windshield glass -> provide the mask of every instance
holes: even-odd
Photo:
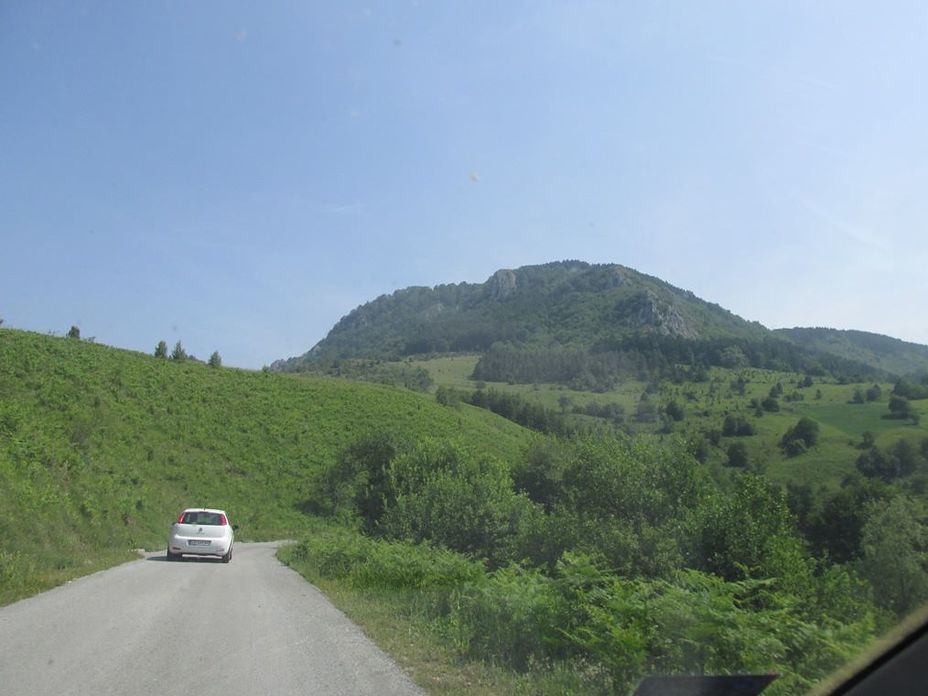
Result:
[[[649,675],[779,674],[766,693],[804,693],[869,651],[928,601],[928,306],[928,98],[924,95],[928,6],[918,3],[663,2],[249,2],[133,3],[1,3],[0,17],[0,434],[0,602],[8,603],[125,559],[129,548],[184,556],[188,544],[164,551],[169,532],[205,552],[232,529],[180,533],[172,524],[227,525],[225,514],[187,510],[192,504],[231,512],[240,542],[293,540],[279,556],[321,589],[428,689],[566,693],[630,693]],[[165,564],[166,574],[236,568],[231,546],[201,564]]]
[[[183,517],[183,524],[202,525],[217,526],[225,524],[223,516],[217,513],[205,512],[186,512]]]

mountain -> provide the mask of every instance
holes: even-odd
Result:
[[[579,261],[565,261],[498,271],[482,284],[464,283],[402,289],[362,305],[340,320],[325,338],[304,355],[275,363],[273,369],[296,370],[302,363],[334,359],[368,358],[393,360],[415,354],[455,352],[482,352],[499,342],[538,347],[565,346],[588,348],[599,342],[643,335],[694,340],[726,337],[761,338],[771,333],[758,323],[745,320],[724,309],[661,280],[620,265],[595,265]]]
[[[580,261],[564,261],[497,271],[482,283],[463,283],[402,289],[357,307],[334,326],[327,336],[304,355],[272,363],[275,371],[323,371],[327,365],[343,370],[347,361],[396,361],[415,354],[478,353],[483,355],[474,375],[487,381],[546,382],[603,387],[625,373],[649,378],[682,378],[679,366],[690,366],[689,378],[704,375],[707,366],[746,366],[832,375],[840,378],[886,380],[895,375],[902,364],[896,360],[879,360],[879,345],[870,352],[835,350],[829,341],[810,343],[785,333],[772,331],[664,281],[617,264],[591,264]],[[361,365],[360,372],[373,368]]]
[[[928,374],[928,346],[908,342],[884,335],[854,330],[842,330],[817,327],[806,328],[776,329],[774,333],[788,338],[801,346],[869,365],[877,369],[899,376],[923,375]]]

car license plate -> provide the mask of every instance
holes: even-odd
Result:
[[[211,542],[208,540],[189,540],[188,543],[191,546],[209,546]]]

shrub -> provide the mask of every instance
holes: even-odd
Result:
[[[390,464],[389,475],[391,500],[384,511],[382,529],[390,537],[418,542],[430,541],[473,556],[486,558],[493,566],[508,560],[513,540],[517,535],[520,518],[526,506],[532,505],[526,497],[514,493],[507,466],[492,457],[479,457],[458,442],[429,440],[420,443],[409,453],[398,457]]]
[[[780,406],[778,400],[771,396],[770,396],[761,401],[760,405],[763,410],[769,412],[777,412],[780,410]]]
[[[795,425],[789,428],[782,438],[780,444],[781,449],[789,456],[797,456],[817,444],[819,432],[819,427],[818,423],[806,417],[802,417]]]
[[[748,456],[747,449],[744,443],[740,442],[736,442],[731,444],[730,444],[727,450],[727,465],[733,467],[746,467],[748,463]]]
[[[727,436],[750,436],[755,434],[755,427],[742,416],[736,416],[729,414],[724,418],[722,429],[722,435]]]

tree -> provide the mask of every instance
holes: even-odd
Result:
[[[866,507],[866,520],[861,533],[861,552],[860,571],[872,584],[877,604],[894,612],[897,617],[902,617],[928,599],[928,560],[924,550],[928,541],[928,530],[921,520],[921,511],[915,503],[902,496],[898,496],[886,502],[872,503]]]
[[[895,395],[891,395],[888,406],[890,413],[890,418],[903,419],[910,418],[912,411],[910,402],[906,398]]]
[[[417,542],[429,541],[463,553],[486,559],[491,566],[498,565],[508,558],[508,550],[514,542],[522,512],[532,507],[528,499],[514,492],[508,466],[499,460],[481,457],[463,445],[455,442],[426,440],[417,444],[410,452],[399,455],[390,462],[387,480],[391,497],[384,508],[380,529],[389,537]]]
[[[882,394],[882,391],[879,385],[875,384],[867,390],[865,396],[866,396],[866,400],[871,402],[879,400]]]
[[[442,405],[455,407],[459,405],[461,394],[455,389],[450,387],[440,386],[436,389],[435,396],[437,402]]]
[[[67,334],[68,338],[76,339],[80,340],[80,328],[73,324]]]
[[[730,444],[727,451],[728,460],[727,465],[733,467],[746,467],[748,463],[748,457],[746,445],[742,442],[735,442]]]
[[[154,356],[157,358],[167,359],[167,345],[165,341],[161,340],[157,345],[154,352]]]
[[[796,424],[787,430],[780,442],[780,446],[788,456],[798,456],[817,443],[819,431],[819,427],[818,423],[806,417],[802,417]]]
[[[781,409],[778,400],[774,397],[770,396],[761,402],[761,406],[764,411],[773,412],[777,412]]]
[[[537,441],[531,445],[522,460],[515,465],[512,472],[514,488],[528,495],[531,500],[542,505],[546,513],[551,513],[557,503],[561,502],[565,495],[563,477],[566,464],[567,452],[558,441],[547,439]]]
[[[727,436],[750,436],[755,434],[755,427],[742,416],[736,416],[728,414],[723,421],[722,431],[722,435]]]
[[[862,434],[862,438],[861,443],[857,446],[861,449],[869,449],[875,446],[875,434],[870,431],[864,431]]]
[[[208,366],[215,368],[221,367],[222,364],[221,357],[218,351],[214,351],[210,356],[208,362]]]
[[[683,408],[677,402],[672,400],[665,407],[665,413],[674,421],[679,421],[683,420],[685,414]]]
[[[855,473],[845,478],[840,489],[824,498],[821,509],[808,523],[807,536],[814,550],[820,554],[826,554],[833,563],[844,563],[859,558],[862,529],[866,520],[866,505],[874,501],[885,501],[890,494],[888,487],[879,480],[866,478]]]
[[[730,495],[710,497],[702,501],[694,516],[694,530],[687,540],[690,546],[690,562],[694,568],[716,574],[727,580],[741,580],[749,575],[766,578],[775,577],[781,578],[790,573],[791,561],[802,555],[801,542],[794,534],[792,517],[788,507],[785,494],[765,478],[751,474],[743,474],[736,477]]]
[[[175,361],[181,362],[187,359],[187,354],[182,345],[181,341],[179,339],[175,345],[171,355],[171,359]]]

